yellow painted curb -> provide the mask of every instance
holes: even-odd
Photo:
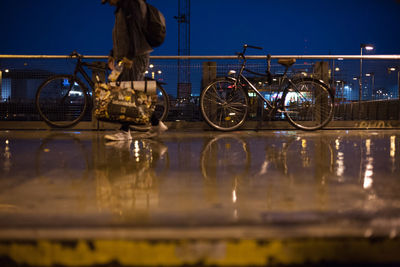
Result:
[[[201,240],[155,241],[103,240],[68,242],[43,240],[35,242],[0,242],[0,257],[8,259],[18,264],[24,264],[36,266],[50,266],[54,265],[71,266],[87,266],[117,262],[122,266],[126,265],[133,266],[174,266],[196,264],[219,266],[261,266],[327,262],[344,263],[400,263],[400,240],[394,239],[371,240],[367,239],[290,239],[288,240],[271,240],[267,241],[247,240]]]

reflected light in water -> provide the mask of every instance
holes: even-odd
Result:
[[[139,154],[140,150],[139,145],[139,141],[136,140],[134,143],[134,151],[133,149],[134,155],[136,162],[139,162],[140,160]]]
[[[340,142],[339,139],[336,139],[335,142],[335,146],[336,150],[339,150],[340,146]]]
[[[4,159],[5,159],[3,164],[3,168],[5,172],[9,172],[11,167],[11,153],[9,145],[10,144],[9,140],[6,140],[5,143],[4,157]]]
[[[232,202],[235,203],[237,202],[237,194],[236,189],[237,191],[237,184],[238,182],[236,178],[235,177],[234,183],[234,187],[232,193]]]
[[[369,189],[372,187],[373,181],[372,177],[373,175],[373,158],[371,157],[367,157],[367,161],[366,168],[364,175],[364,179],[363,188],[365,189]]]
[[[344,161],[344,153],[342,152],[338,152],[337,159],[336,163],[337,165],[336,175],[340,177],[342,177],[344,173],[345,168]]]
[[[306,148],[307,146],[307,141],[304,139],[302,139],[302,148]]]
[[[237,202],[237,198],[236,191],[235,188],[232,192],[232,202],[235,203]]]
[[[391,136],[390,139],[390,156],[393,160],[394,159],[396,150],[395,142],[396,140],[396,136]]]
[[[373,157],[367,157],[366,160],[366,164],[364,176],[364,180],[363,187],[364,189],[368,189],[372,187],[373,181],[372,177],[373,175]],[[365,141],[366,155],[369,156],[371,152],[371,141],[372,140],[368,139]]]
[[[371,140],[369,139],[367,139],[365,144],[366,150],[366,155],[370,155]]]

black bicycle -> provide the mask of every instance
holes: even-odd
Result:
[[[202,114],[206,122],[213,128],[223,131],[229,131],[234,130],[243,125],[247,118],[249,107],[249,92],[253,93],[262,99],[265,103],[265,109],[269,112],[269,116],[272,117],[278,112],[283,113],[288,121],[295,127],[302,130],[315,130],[320,129],[325,126],[332,120],[334,108],[334,97],[331,90],[328,85],[317,79],[309,77],[292,78],[287,75],[288,69],[297,61],[294,59],[281,59],[277,62],[284,66],[285,70],[282,75],[270,73],[271,59],[270,55],[267,57],[268,61],[268,68],[265,74],[257,73],[246,68],[246,59],[245,55],[247,48],[263,49],[260,47],[244,45],[243,52],[237,53],[238,57],[242,62],[239,72],[234,71],[230,71],[227,77],[220,78],[208,85],[202,92],[200,98],[200,106]],[[258,77],[263,77],[267,84],[274,86],[276,90],[276,94],[269,100],[264,97],[256,87],[257,85],[249,80],[244,74],[245,71]]]
[[[93,108],[92,93],[94,90],[95,83],[84,69],[89,68],[95,73],[103,73],[105,77],[107,70],[107,62],[83,62],[84,56],[74,51],[69,57],[78,59],[72,75],[66,74],[62,74],[51,76],[38,87],[35,100],[38,112],[42,119],[50,126],[58,128],[66,128],[74,126],[82,120]],[[161,83],[157,81],[157,102],[155,110],[155,114],[159,120],[163,120],[167,117],[169,109],[169,99],[167,94],[163,88]],[[78,77],[78,73],[87,82],[85,83]],[[101,81],[99,75],[95,75],[97,81]]]

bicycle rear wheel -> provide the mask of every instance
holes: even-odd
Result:
[[[88,97],[86,92],[86,88],[80,80],[70,75],[57,75],[49,78],[40,85],[36,93],[36,106],[39,113],[43,120],[50,126],[58,128],[66,128],[71,127],[81,121],[87,110],[88,106]]]
[[[329,88],[318,80],[310,78],[303,78],[303,79],[295,81],[286,88],[282,99],[284,100],[283,107],[286,117],[290,123],[298,129],[311,131],[320,129],[326,125],[332,120],[334,105],[334,98]]]
[[[155,109],[155,115],[160,121],[164,121],[167,118],[169,110],[169,99],[168,95],[164,89],[161,85],[161,84],[157,82],[157,89],[156,87],[157,93],[157,103]]]
[[[234,130],[243,125],[247,117],[248,109],[248,95],[242,87],[237,87],[234,81],[225,78],[214,81],[203,90],[200,97],[200,105],[202,114],[207,123],[212,127],[218,130],[225,131],[229,131]]]

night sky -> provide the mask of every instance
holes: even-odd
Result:
[[[360,54],[360,43],[370,43],[376,46],[375,54],[400,54],[400,2],[395,0],[278,0],[274,1],[260,0],[191,0],[191,55],[231,55],[246,43],[265,47],[265,53],[278,54],[310,55],[315,54]],[[68,54],[75,49],[84,54],[91,55],[107,55],[112,45],[111,34],[114,20],[113,15],[114,8],[108,5],[101,5],[99,0],[70,0],[66,1],[50,0],[24,0],[12,1],[0,0],[0,8],[2,15],[0,19],[1,31],[0,54]],[[155,50],[153,55],[177,55],[177,23],[174,17],[178,12],[178,0],[148,0],[163,12],[167,20],[167,38],[163,46]]]

